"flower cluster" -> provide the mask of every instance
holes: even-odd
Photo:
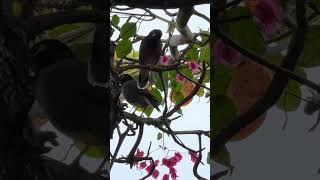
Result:
[[[169,168],[169,174],[164,174],[162,180],[169,180],[169,175],[171,176],[172,180],[177,180],[175,179],[179,176],[177,176],[177,169],[176,171],[175,167],[179,161],[180,162],[182,159],[182,155],[178,152],[176,152],[173,157],[167,158],[163,158],[162,161],[162,165],[163,165]]]
[[[154,163],[154,165],[152,161],[149,161],[149,163],[148,167],[146,161],[141,162],[139,165],[139,169],[144,169],[148,172],[146,173],[150,173],[153,168],[153,164],[156,168],[158,166],[159,162],[159,160],[156,160]],[[139,148],[137,148],[137,153],[136,151],[135,157],[143,157],[144,153],[142,150],[141,152]],[[152,177],[156,179],[157,179],[160,173],[159,172],[157,169],[155,169],[152,174]],[[138,165],[137,161],[136,163],[135,161],[135,165]]]
[[[172,180],[176,180],[178,176],[177,173],[176,167],[175,166],[182,160],[182,156],[181,153],[177,152],[174,155],[174,156],[167,158],[166,157],[162,158],[162,163],[161,165],[166,167],[169,169],[169,173],[167,173],[162,176],[162,180],[169,180],[170,176]],[[155,167],[154,171],[152,172],[152,176],[155,180],[156,179],[160,176],[160,172],[156,168],[158,166],[159,162],[159,160],[155,160],[154,163],[151,161],[149,161],[149,165],[148,166],[146,161],[141,162],[138,166],[138,164],[136,161],[135,165],[139,167],[139,169],[143,169],[146,170],[147,173],[150,173],[155,165],[154,169]],[[192,162],[195,163],[199,157],[198,158],[198,154],[193,152],[189,152],[190,157]],[[137,153],[136,151],[135,157],[143,157],[144,153],[143,151],[138,148],[137,149]]]

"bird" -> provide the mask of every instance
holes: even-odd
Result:
[[[97,86],[93,87],[88,81],[87,76],[87,64],[81,63],[74,56],[72,51],[67,45],[56,39],[46,39],[34,45],[30,51],[30,61],[32,70],[36,75],[33,87],[35,99],[39,104],[48,116],[49,120],[53,125],[57,129],[64,134],[75,140],[88,145],[101,146],[106,146],[110,129],[108,129],[109,108],[110,106],[108,100],[110,93],[108,89]]]
[[[159,112],[160,112],[159,105],[160,104],[152,94],[146,89],[139,89],[137,86],[137,82],[131,75],[127,74],[124,74],[120,76],[121,84],[121,94],[128,103],[135,106],[142,107],[144,112],[144,110],[148,107],[152,107],[154,108]]]
[[[147,36],[142,39],[139,50],[139,64],[142,65],[156,65],[160,60],[160,59],[162,52],[162,47],[161,38],[162,34],[161,30],[155,29],[154,28]],[[140,69],[139,74],[138,82],[138,86],[141,90],[146,88],[148,84],[149,74],[149,70],[145,69]]]

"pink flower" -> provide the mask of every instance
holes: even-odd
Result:
[[[135,157],[139,157],[137,158],[142,157],[143,157],[144,153],[144,151],[140,151],[139,147],[138,149],[137,147],[137,153],[136,151]]]
[[[284,18],[284,14],[282,9],[277,2],[277,0],[246,0],[245,3],[251,10],[256,19],[260,25],[263,31],[266,35],[269,35],[273,33],[277,30],[279,24],[282,20]]]
[[[189,68],[192,72],[194,74],[198,72],[199,65],[197,61],[190,61],[188,62]]]
[[[177,176],[178,178],[177,174],[171,174],[171,176],[172,180],[176,180]]]
[[[182,155],[178,152],[176,152],[174,156],[177,161],[178,162],[182,160]]]
[[[141,162],[139,166],[140,169],[144,169],[147,165],[145,161],[143,162]]]
[[[157,160],[154,162],[155,166],[158,166],[159,162],[159,160]]]
[[[145,170],[148,172],[146,173],[150,173],[153,167],[152,161],[151,160],[149,165]]]
[[[191,161],[194,163],[197,161],[198,157],[197,153],[196,153],[189,151],[189,155],[191,156]]]
[[[185,79],[181,74],[177,74],[176,79],[176,81],[182,83]]]
[[[162,165],[163,165],[169,168],[175,166],[177,163],[175,160],[170,158],[171,159],[163,158],[162,161]]]
[[[170,61],[170,57],[165,55],[161,57],[161,60],[160,60],[163,65],[168,65]]]
[[[152,177],[156,179],[157,179],[160,173],[159,172],[156,168],[152,174]]]
[[[135,157],[139,158],[143,157],[144,153],[144,151],[140,151],[139,147],[138,149],[137,147],[137,153],[136,151]],[[134,162],[134,165],[138,165],[138,162]]]
[[[238,51],[235,50],[231,47],[227,45],[220,39],[219,39],[215,42],[214,46],[213,51],[214,49],[214,55],[218,63],[221,64],[225,65],[227,67],[235,67],[241,63],[241,60],[239,59],[240,55]]]
[[[168,174],[164,174],[162,178],[162,180],[169,180],[169,175]]]
[[[173,167],[171,167],[169,168],[170,174],[176,174],[177,173],[175,168]]]

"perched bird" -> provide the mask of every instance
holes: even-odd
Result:
[[[121,92],[122,96],[126,99],[126,101],[132,105],[136,106],[141,107],[145,110],[147,107],[151,106],[155,108],[156,110],[160,112],[159,105],[159,103],[151,93],[146,89],[139,89],[137,86],[137,81],[127,74],[125,74],[120,77],[122,86],[121,87]]]
[[[156,65],[159,61],[161,56],[162,50],[162,44],[160,39],[163,33],[159,30],[155,29],[150,32],[147,36],[142,39],[139,51],[139,64],[142,65]],[[138,86],[140,89],[144,89],[147,87],[149,75],[149,70],[145,69],[140,69],[138,82]]]
[[[75,59],[72,52],[67,45],[57,40],[48,39],[40,42],[33,46],[31,50],[31,63],[36,75],[34,86],[34,92],[35,98],[46,113],[48,114],[50,122],[60,131],[71,138],[86,144],[91,145],[102,146],[107,144],[107,138],[109,134],[108,121],[110,112],[108,98],[110,94],[109,90],[98,86],[92,87],[87,80],[87,64],[81,63]]]

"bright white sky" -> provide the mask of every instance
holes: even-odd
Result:
[[[165,145],[170,151],[156,150],[160,148],[157,139],[158,130],[150,126],[145,126],[144,137],[139,148],[147,152],[150,141],[152,141],[151,156],[160,160],[167,155],[170,157],[177,151],[184,153],[182,161],[176,166],[178,179],[185,180],[196,179],[193,175],[192,171],[193,165],[187,151],[174,143],[172,139],[165,135]],[[173,130],[209,130],[210,124],[209,113],[210,115],[210,105],[207,98],[201,97],[203,98],[194,97],[192,103],[182,109],[183,113],[183,117],[180,118],[172,123]],[[112,179],[128,179],[133,180],[141,178],[147,174],[145,170],[140,171],[135,168],[131,170],[128,165],[119,164],[115,164],[110,175]],[[168,24],[160,20],[155,20],[150,22],[150,21],[137,24],[138,30],[138,34],[144,36],[154,29],[160,29],[163,33],[162,39],[168,38],[167,28]],[[204,165],[200,165],[198,170],[200,175],[209,179],[210,172],[210,168],[206,161],[207,157],[207,153],[209,150],[210,141],[207,137],[203,137],[203,145],[206,149],[203,154],[203,159]],[[208,30],[210,26],[208,22],[196,16],[192,16],[188,24],[192,32],[199,32],[199,29]],[[198,149],[198,140],[197,136],[185,136],[179,136],[182,141],[188,146],[194,149]],[[131,148],[136,138],[127,138],[123,145],[119,155],[127,155]],[[209,17],[210,15],[210,5],[201,5],[194,8]],[[158,170],[160,171],[160,175],[158,179],[162,179],[163,174],[168,173],[168,169],[162,166],[158,166]],[[169,20],[172,20],[161,10],[153,10],[154,13]],[[111,142],[111,151],[113,152],[115,148],[118,138],[116,134],[113,140]],[[138,51],[139,49],[140,42],[133,45],[134,50]],[[134,10],[130,12],[142,14],[145,12],[141,10]],[[115,32],[112,40],[116,39],[120,33]],[[122,18],[119,24],[123,24],[127,18]],[[156,112],[150,116],[155,117],[161,115]],[[170,10],[171,13],[178,10]],[[136,19],[132,19],[131,22],[135,22]],[[174,34],[179,34],[175,30]]]

